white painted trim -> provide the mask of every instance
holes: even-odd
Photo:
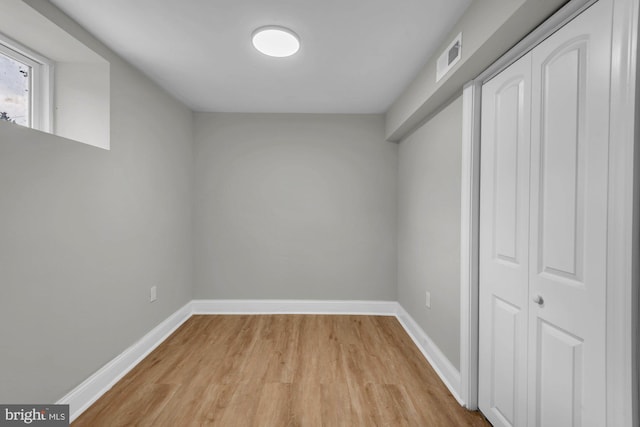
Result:
[[[397,301],[340,301],[290,300],[192,300],[161,323],[147,334],[84,381],[56,403],[70,405],[70,421],[72,422],[87,409],[186,321],[194,314],[224,314],[228,315],[239,314],[310,314],[395,316],[399,322],[457,401],[463,406],[463,401],[460,394],[460,373],[425,332]]]
[[[397,301],[339,301],[293,300],[192,300],[192,314],[222,314],[231,315],[246,314],[250,315],[263,314],[316,314],[369,315],[395,316],[408,334],[458,402],[463,406],[465,406],[460,394],[460,373],[431,339]]]
[[[296,314],[371,315],[392,316],[396,317],[407,333],[461,406],[466,406],[461,396],[460,373],[425,332],[397,301],[339,301],[293,300],[192,300],[192,314],[222,314],[231,315],[246,314],[250,315],[263,314]]]
[[[639,137],[635,125],[640,122],[637,116],[639,98],[637,80],[639,0],[615,0],[613,20],[610,109],[608,234],[607,253],[607,426],[640,426],[638,412],[638,373],[637,369],[638,311],[638,225],[639,155],[635,144]]]
[[[610,111],[610,161],[612,166],[609,181],[611,196],[609,204],[608,283],[607,303],[607,422],[609,426],[640,426],[639,403],[639,327],[638,322],[640,268],[638,258],[640,247],[638,232],[640,228],[640,170],[640,152],[634,150],[638,134],[634,125],[639,122],[637,105],[640,101],[640,89],[637,82],[639,0],[614,0],[613,53]],[[479,236],[477,225],[478,214],[469,215],[475,197],[468,180],[474,173],[473,155],[480,150],[480,138],[477,129],[480,116],[481,85],[510,65],[597,0],[573,0],[536,29],[474,80],[466,85],[467,99],[463,112],[462,228],[461,297],[461,394],[470,404],[469,391],[474,381],[477,390],[477,359],[470,356],[474,342],[473,333],[477,344],[477,328],[473,328],[474,319],[477,325],[477,289],[477,269],[473,273],[473,265],[477,255],[472,251],[473,239]],[[469,114],[467,105],[475,104],[473,113]],[[470,271],[476,276],[474,286]]]
[[[572,0],[567,3],[559,10],[536,28],[491,65],[477,77],[473,81],[481,85],[515,62],[530,51],[556,31],[574,18],[598,0]]]
[[[462,119],[463,133],[462,137],[461,216],[461,249],[460,272],[461,319],[460,348],[460,375],[461,379],[460,392],[464,406],[471,410],[476,410],[478,406],[478,290],[479,246],[480,157],[479,146],[475,141],[479,141],[480,136],[480,122],[479,117],[475,112],[480,110],[480,94],[481,86],[472,83],[464,87],[463,94],[463,110]]]
[[[398,308],[398,303],[394,301],[374,301],[318,300],[192,300],[192,314],[337,314],[360,315],[382,315],[395,316]]]
[[[45,132],[50,133],[53,131],[53,107],[54,67],[54,62],[50,59],[40,54],[2,33],[0,33],[0,53],[29,66],[32,70],[32,84],[30,106],[31,110],[30,115],[31,122],[28,127]]]
[[[457,401],[462,407],[464,404],[460,392],[460,373],[426,333],[404,309],[401,305],[398,304],[397,318],[407,333],[435,371]]]
[[[113,359],[59,400],[56,404],[70,404],[70,421],[72,422],[105,393],[194,314],[275,314],[279,313],[294,314],[335,314],[396,316],[399,305],[396,301],[326,301],[304,300],[192,300],[165,320],[144,336],[140,340]]]
[[[460,285],[461,299],[461,336],[460,354],[461,394],[464,406],[472,410],[477,409],[478,393],[478,341],[479,337],[478,322],[479,263],[478,258],[479,249],[480,151],[480,131],[481,91],[482,85],[520,58],[597,0],[572,0],[529,34],[484,71],[475,79],[464,86],[463,95],[461,206],[461,281]]]
[[[105,365],[62,398],[55,404],[70,404],[70,422],[72,422],[125,375],[148,355],[152,351],[167,338],[191,316],[191,302],[185,305],[145,335],[141,339]]]

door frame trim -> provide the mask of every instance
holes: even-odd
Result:
[[[638,412],[638,359],[639,353],[638,326],[640,263],[640,244],[640,150],[634,149],[639,136],[635,126],[640,126],[639,108],[640,90],[637,73],[639,0],[613,0],[613,20],[610,111],[610,155],[608,225],[609,231],[607,255],[607,282],[621,285],[607,287],[607,423],[611,426],[636,426],[640,420]],[[472,81],[468,82],[463,89],[461,207],[461,269],[460,273],[461,311],[461,335],[460,350],[461,397],[467,409],[478,409],[478,312],[479,268],[480,142],[481,90],[483,84],[513,63],[598,0],[572,0],[542,24]]]

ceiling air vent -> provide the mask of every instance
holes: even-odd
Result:
[[[461,58],[462,36],[460,32],[440,56],[437,61],[437,69],[436,82],[440,81],[449,71]]]

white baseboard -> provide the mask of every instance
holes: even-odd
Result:
[[[192,300],[192,314],[334,314],[357,315],[381,315],[396,316],[398,303],[394,301],[368,301],[320,300]]]
[[[461,378],[460,373],[425,332],[405,310],[398,303],[398,308],[397,317],[401,324],[449,390],[461,406],[466,406],[461,396]]]
[[[192,300],[192,314],[334,314],[357,315],[380,315],[395,316],[453,395],[460,404],[464,407],[464,402],[461,396],[461,380],[460,371],[456,369],[432,340],[397,301],[362,301],[322,300]]]
[[[134,367],[169,336],[191,316],[191,303],[189,302],[157,326],[138,341],[104,366],[59,400],[56,404],[70,404],[70,422],[72,422]]]
[[[70,404],[70,421],[72,422],[97,400],[194,314],[331,314],[395,316],[459,403],[465,405],[460,396],[460,373],[407,312],[395,301],[326,301],[304,300],[192,300],[144,336],[136,343],[108,363],[61,399],[56,404]]]

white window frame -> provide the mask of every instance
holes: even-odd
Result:
[[[52,133],[53,129],[53,80],[54,62],[8,37],[0,32],[0,53],[6,56],[31,67],[30,110],[30,118],[28,127],[42,131]]]

